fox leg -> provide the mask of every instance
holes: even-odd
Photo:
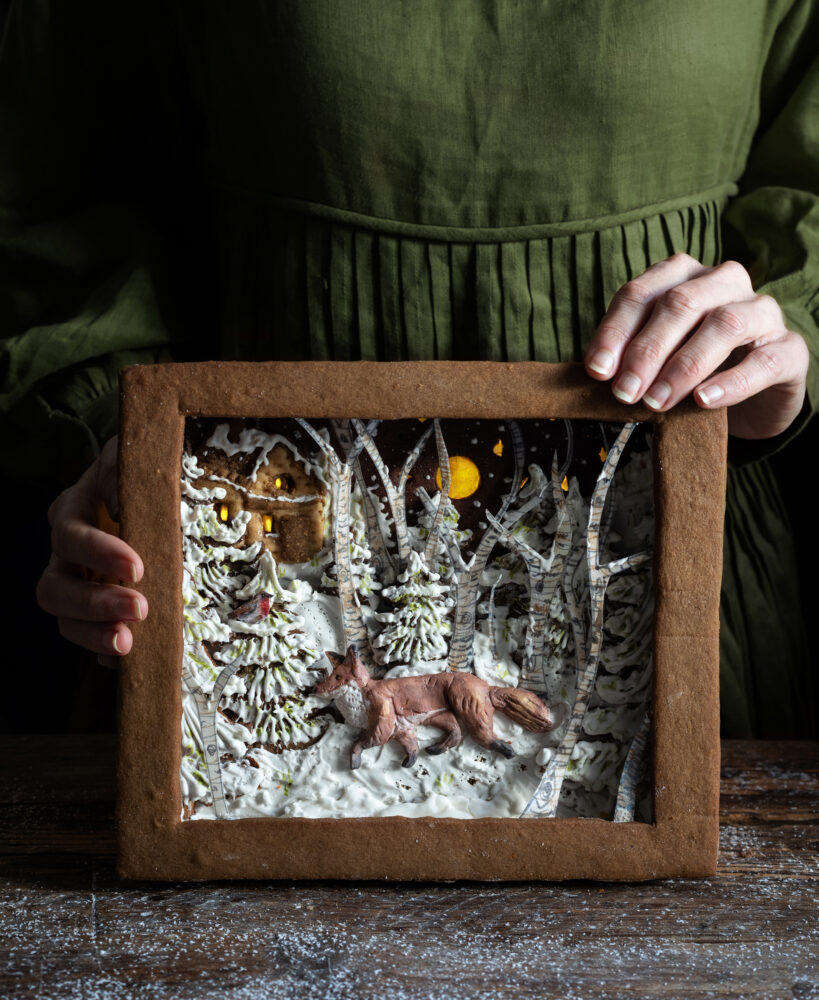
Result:
[[[360,767],[361,763],[361,755],[363,751],[377,745],[382,745],[388,740],[379,740],[376,734],[368,731],[364,729],[353,745],[351,750],[350,767],[354,770]]]
[[[436,714],[427,724],[445,730],[445,735],[440,741],[425,748],[426,753],[432,755],[438,755],[461,744],[462,732],[458,721],[452,712],[447,711]]]
[[[417,759],[419,751],[419,747],[412,728],[397,727],[392,737],[405,749],[407,755],[402,762],[402,767],[412,767],[415,763]]]
[[[368,709],[368,728],[362,732],[354,744],[351,751],[351,769],[357,769],[361,763],[361,754],[363,750],[382,745],[393,737],[396,726],[396,719],[390,703],[373,699]]]

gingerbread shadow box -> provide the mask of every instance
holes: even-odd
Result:
[[[682,406],[668,415],[622,406],[574,365],[479,363],[217,363],[129,368],[124,374],[120,462],[121,534],[143,556],[149,613],[122,668],[118,821],[120,874],[138,879],[646,879],[714,873],[718,838],[718,612],[725,471],[725,416]]]

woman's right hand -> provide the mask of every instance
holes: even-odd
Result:
[[[139,582],[145,570],[140,556],[123,541],[97,527],[97,514],[100,502],[104,503],[112,519],[118,516],[117,485],[117,438],[112,438],[77,483],[60,494],[49,509],[48,518],[52,528],[52,556],[36,588],[37,601],[43,610],[57,617],[60,632],[65,638],[98,654],[101,664],[115,666],[115,658],[131,651],[133,637],[127,623],[144,619],[148,611],[147,598],[127,586],[95,582],[88,578],[89,573],[129,584]]]

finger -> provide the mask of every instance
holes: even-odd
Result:
[[[736,407],[767,391],[776,390],[776,403],[767,413],[760,400],[757,417],[746,417],[743,437],[769,437],[784,430],[799,412],[804,397],[806,372],[808,365],[808,350],[802,337],[787,330],[781,339],[754,346],[743,360],[702,383],[693,394],[699,406],[710,409],[726,406]]]
[[[121,539],[97,528],[83,516],[84,506],[80,498],[72,498],[65,501],[52,520],[50,512],[52,527],[52,549],[57,556],[66,561],[94,571],[104,576],[135,583],[142,578],[144,567],[140,556]]]
[[[116,521],[119,517],[118,482],[118,471],[117,467],[118,455],[118,438],[115,436],[108,441],[103,448],[98,459],[94,464],[97,493],[102,499],[111,518]]]
[[[619,370],[612,388],[614,395],[624,403],[633,403],[640,399],[647,388],[654,382],[670,356],[691,334],[712,310],[729,303],[753,300],[754,295],[750,279],[745,269],[735,262],[729,261],[688,281],[684,281],[665,291],[656,299],[648,320],[630,341],[623,353]],[[735,329],[726,326],[723,332],[734,348],[738,342]],[[700,374],[700,379],[708,375],[707,371]],[[656,397],[652,397],[656,403],[662,401]]]
[[[58,559],[53,559],[37,584],[36,595],[40,607],[48,613],[60,617],[99,622],[139,621],[146,617],[148,608],[146,599],[136,591],[114,585],[95,583],[71,574],[69,565]]]
[[[680,283],[710,270],[688,255],[681,253],[654,264],[641,274],[620,288],[614,297],[604,317],[586,349],[585,362],[588,373],[597,380],[607,380],[615,375],[619,367],[624,349],[633,337],[646,321],[658,297]]]
[[[651,408],[660,411],[669,409],[689,394],[724,363],[736,349],[753,343],[758,345],[782,338],[786,335],[781,309],[773,298],[762,295],[745,302],[735,302],[712,309],[705,317],[699,327],[671,356],[653,382],[645,389],[643,400]]]
[[[59,618],[58,622],[60,633],[67,640],[99,654],[107,656],[121,656],[130,652],[133,644],[133,636],[125,624],[93,623],[67,618]]]

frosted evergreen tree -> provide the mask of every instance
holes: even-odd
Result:
[[[307,641],[303,621],[292,609],[291,605],[310,596],[309,585],[301,581],[294,592],[281,586],[273,556],[266,549],[258,559],[256,575],[233,596],[246,603],[234,609],[227,622],[236,637],[219,648],[214,657],[219,664],[236,668],[236,676],[223,694],[222,707],[250,731],[252,742],[276,750],[308,745],[321,733],[320,723],[308,717],[309,711],[301,691],[311,686],[314,680],[308,669],[320,656],[320,651]]]
[[[448,637],[451,631],[451,612],[454,602],[448,595],[450,587],[442,582],[439,574],[432,571],[417,552],[411,551],[408,568],[398,576],[396,585],[384,589],[383,595],[392,607],[390,611],[377,614],[376,619],[385,626],[372,643],[385,664],[407,664],[444,659],[448,653]]]
[[[214,648],[231,640],[231,629],[226,620],[226,610],[232,605],[235,592],[249,580],[248,569],[257,558],[261,547],[260,542],[244,548],[235,546],[246,531],[249,516],[242,511],[232,520],[222,520],[220,508],[226,492],[221,486],[197,487],[193,484],[205,476],[194,456],[186,454],[183,458],[181,521],[183,566],[183,686],[201,705],[212,691],[222,668],[213,659]],[[182,721],[182,756],[180,772],[186,815],[190,815],[197,804],[212,801],[201,732],[201,718],[192,702],[185,700]],[[248,739],[247,729],[217,714],[217,727],[220,746],[237,758],[244,756]]]

